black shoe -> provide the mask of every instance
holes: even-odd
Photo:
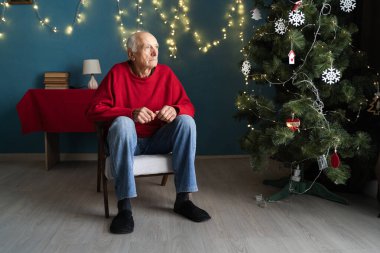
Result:
[[[110,232],[114,234],[123,234],[132,233],[134,229],[134,222],[132,214],[133,213],[129,210],[121,210],[117,215],[112,221],[110,228]]]
[[[174,208],[174,212],[175,212],[195,222],[202,222],[211,219],[210,215],[204,210],[199,208],[193,204],[191,200],[187,200],[180,203],[175,202]]]

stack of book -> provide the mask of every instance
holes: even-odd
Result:
[[[69,87],[69,72],[45,72],[44,77],[45,90],[46,89],[68,89]]]

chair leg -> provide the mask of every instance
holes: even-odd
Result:
[[[107,179],[104,174],[103,177],[103,189],[104,201],[105,217],[108,218],[109,218],[109,213],[108,196],[107,183]]]
[[[100,162],[98,162],[97,175],[97,192],[100,192],[101,190],[101,169]]]
[[[162,181],[161,182],[161,186],[165,186],[168,178],[168,175],[163,175]]]

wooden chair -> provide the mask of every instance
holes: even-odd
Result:
[[[171,166],[171,154],[165,155],[146,155],[136,156],[134,160],[134,173],[135,177],[156,176],[163,176],[161,183],[161,186],[165,186],[169,175],[173,173]],[[109,219],[109,209],[108,198],[107,181],[112,178],[110,170],[109,164],[105,150],[106,139],[110,122],[97,122],[96,125],[98,144],[98,158],[97,181],[97,192],[101,192],[101,183],[103,183],[104,209],[105,207],[105,217]]]

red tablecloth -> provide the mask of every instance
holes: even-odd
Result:
[[[88,120],[85,115],[85,112],[93,95],[96,90],[80,89],[54,90],[42,89],[31,89],[26,93],[16,107],[22,127],[22,131],[24,134],[38,131],[53,132],[95,132],[94,124]]]

